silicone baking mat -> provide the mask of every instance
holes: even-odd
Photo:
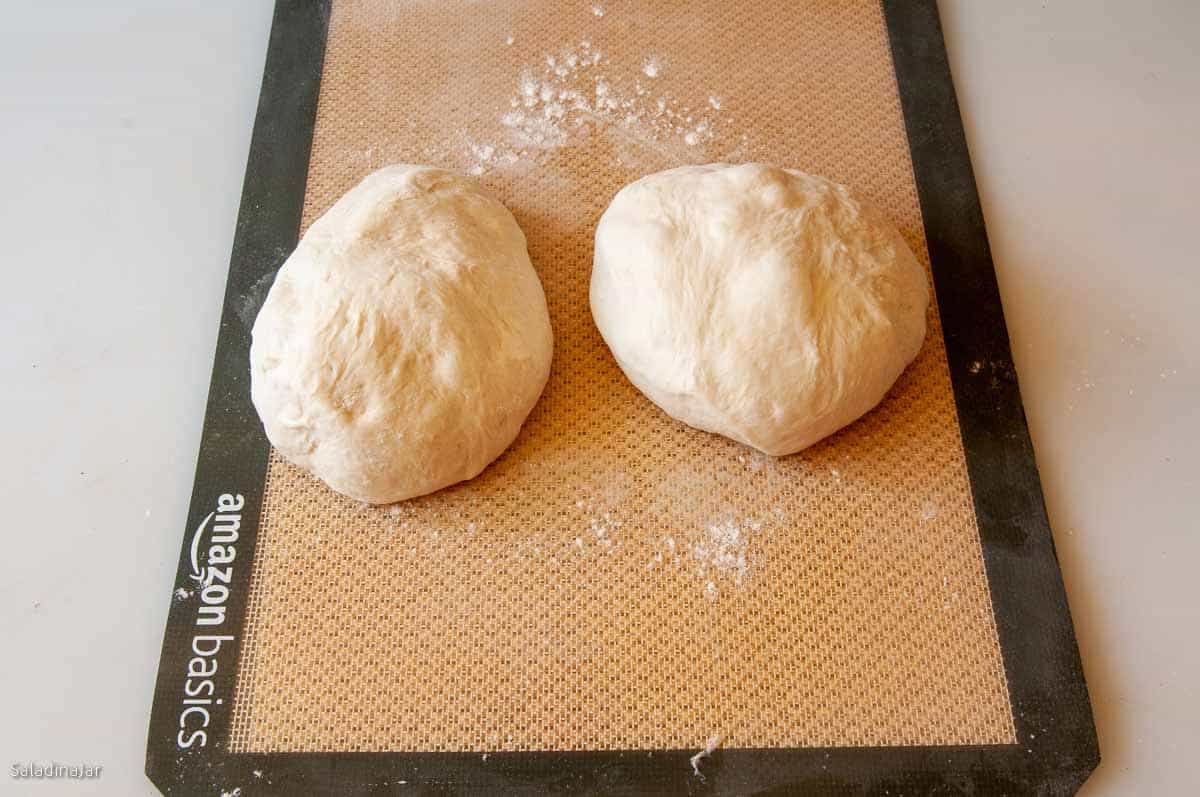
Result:
[[[149,771],[245,792],[424,784],[464,788],[746,790],[783,785],[855,789],[953,782],[1035,783],[1053,774],[1068,791],[1095,765],[1091,720],[1036,479],[966,156],[953,160],[958,122],[933,5],[859,2],[507,3],[336,0],[331,4],[279,3],[256,130],[188,539],[167,634],[155,710],[178,720],[160,748],[152,732]],[[473,173],[515,213],[546,292],[557,345],[550,382],[516,442],[475,480],[392,507],[372,507],[341,497],[270,451],[247,402],[247,332],[276,270],[304,228],[371,170],[396,162],[428,163]],[[756,160],[805,169],[848,184],[886,210],[937,285],[925,347],[876,411],[800,455],[776,459],[670,420],[621,375],[590,320],[587,292],[594,224],[617,189],[642,175],[681,164]],[[996,557],[1015,554],[1044,569],[1041,599],[996,569]],[[1051,705],[1030,703],[1025,666],[1056,676]],[[1076,760],[1051,766],[1040,753],[1061,724]],[[1045,606],[1032,634],[1006,604],[1041,600]],[[714,745],[698,776],[688,757]],[[1003,767],[986,765],[989,755],[1018,756]],[[1009,515],[993,516],[987,501],[1001,500]],[[948,132],[937,102],[954,112]]]

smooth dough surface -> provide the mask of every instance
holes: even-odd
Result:
[[[594,321],[623,371],[638,389],[671,416],[696,428],[724,435],[772,455],[787,455],[807,447],[863,415],[876,405],[919,350],[925,335],[929,290],[925,273],[893,225],[877,210],[840,185],[814,175],[763,164],[686,166],[648,176],[621,189],[605,212],[597,227],[590,296]]]
[[[527,254],[525,237],[510,212],[469,177],[424,166],[396,165],[373,172],[313,223],[280,271],[254,324],[251,351],[252,398],[271,442],[285,458],[311,471],[335,490],[365,502],[387,503],[425,494],[477,475],[513,441],[547,381],[552,353],[552,333],[543,290]]]

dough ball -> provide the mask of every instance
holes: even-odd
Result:
[[[552,355],[552,333],[542,287],[527,254],[525,237],[510,212],[469,177],[424,166],[396,165],[372,173],[312,225],[282,267],[255,322],[250,354],[252,399],[272,444],[290,461],[308,469],[336,491],[370,503],[387,503],[425,494],[477,475],[512,442],[547,381]]]
[[[846,188],[817,176],[763,164],[714,164],[678,168],[645,177],[621,189],[602,216],[596,234],[590,297],[594,320],[624,373],[646,396],[673,417],[701,430],[718,433],[777,457],[801,450],[855,420],[876,405],[920,348],[925,334],[929,292],[925,273],[897,231],[875,208],[852,196]]]

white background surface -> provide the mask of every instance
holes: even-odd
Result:
[[[0,793],[153,794],[142,772],[147,722],[164,621],[191,487],[230,248],[269,29],[270,2],[7,3],[0,18],[0,427],[4,549],[0,557]],[[992,242],[1016,361],[1095,708],[1104,760],[1084,795],[1184,795],[1200,793],[1200,588],[1200,261],[1196,248],[1200,222],[1200,4],[960,0],[941,3],[946,35]],[[51,760],[103,764],[104,776],[95,783],[23,783],[8,779],[10,762]]]

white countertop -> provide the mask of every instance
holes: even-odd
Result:
[[[0,764],[0,793],[153,794],[142,772],[148,716],[167,606],[189,500],[231,243],[270,23],[271,3],[222,0],[199,4],[142,2],[25,4],[7,9],[0,30],[0,227],[4,284],[0,294],[0,490],[7,519],[0,568]],[[1196,243],[1200,226],[1200,4],[1187,1],[1099,5],[1081,0],[1019,0],[1003,3],[945,0],[940,6],[992,243],[1018,371],[1096,714],[1104,760],[1084,795],[1178,795],[1200,793],[1200,587],[1200,262]],[[9,779],[11,762],[50,760],[104,765],[99,781],[28,783]]]

